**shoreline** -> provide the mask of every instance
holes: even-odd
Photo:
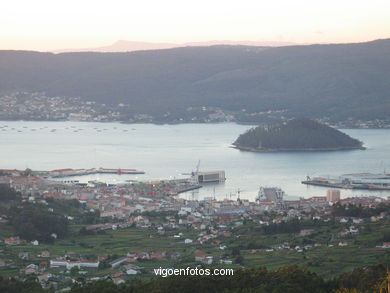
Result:
[[[252,122],[232,121],[207,122],[200,121],[198,122],[191,121],[185,122],[184,121],[180,122],[158,122],[142,121],[132,122],[119,120],[105,121],[99,121],[89,120],[85,121],[77,120],[38,120],[40,119],[33,120],[15,119],[4,120],[0,119],[0,122],[66,122],[89,123],[100,123],[104,124],[109,123],[115,123],[127,125],[143,124],[158,125],[156,126],[165,125],[175,125],[198,124],[208,124],[212,125],[221,124],[226,124],[233,123],[239,125],[256,126],[260,124]],[[344,127],[336,127],[336,129],[365,129],[369,130],[386,129],[390,129],[390,127],[384,126],[386,127],[354,127],[350,126],[348,127],[342,126]]]
[[[229,146],[233,148],[243,151],[262,153],[266,153],[285,152],[308,152],[329,151],[333,151],[354,150],[366,150],[366,147],[360,146],[362,147],[347,147],[327,148],[287,148],[267,149],[260,149],[249,147],[234,145]]]

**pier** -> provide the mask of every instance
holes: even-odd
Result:
[[[334,188],[345,189],[370,190],[375,190],[379,191],[384,190],[390,190],[390,176],[387,174],[377,174],[364,173],[360,174],[346,174],[341,176],[337,179],[332,179],[320,177],[316,177],[312,179],[309,177],[305,180],[301,182],[302,184]]]
[[[72,169],[68,168],[66,169],[60,169],[49,171],[48,170],[47,175],[54,178],[59,177],[81,176],[85,175],[102,174],[116,174],[120,175],[125,174],[145,174],[145,172],[140,170],[134,169],[122,169],[102,168],[80,169]]]

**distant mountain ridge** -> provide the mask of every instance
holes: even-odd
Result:
[[[226,45],[255,46],[272,46],[270,47],[296,45],[292,42],[272,41],[234,41],[228,40],[197,42],[176,43],[162,42],[147,42],[133,41],[119,40],[110,45],[92,48],[66,49],[54,50],[53,53],[85,52],[130,52],[144,50],[155,50],[177,48],[181,47],[204,46]]]
[[[335,120],[340,119],[387,119],[390,112],[390,38],[366,43],[275,47],[229,46],[191,47],[142,51],[127,53],[106,53],[86,52],[57,54],[26,51],[0,51],[0,91],[43,91],[50,95],[58,95],[80,97],[84,99],[112,105],[123,103],[127,105],[130,112],[157,115],[184,113],[188,107],[217,107],[230,111],[238,111],[249,115],[269,111],[282,111],[284,116],[316,118],[325,116]]]

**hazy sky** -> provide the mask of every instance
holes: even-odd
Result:
[[[222,40],[284,41],[300,43],[349,42],[357,42],[390,37],[390,0],[271,0],[267,1],[259,0],[143,0],[20,0],[1,0],[0,11],[0,49],[27,49],[44,51],[57,49],[93,47],[108,45],[117,40],[147,41],[154,42],[178,42]]]

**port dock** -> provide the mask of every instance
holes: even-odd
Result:
[[[358,174],[346,174],[336,178],[315,177],[313,178],[307,177],[307,180],[300,182],[303,184],[317,186],[334,188],[345,189],[370,190],[375,190],[379,191],[384,190],[390,190],[390,174],[381,174],[361,173]]]
[[[80,169],[72,169],[68,168],[66,169],[60,169],[49,171],[48,170],[46,175],[47,175],[54,178],[60,177],[81,176],[87,175],[102,174],[115,174],[119,175],[126,174],[145,174],[145,172],[140,170],[134,169],[122,169],[102,168]]]

